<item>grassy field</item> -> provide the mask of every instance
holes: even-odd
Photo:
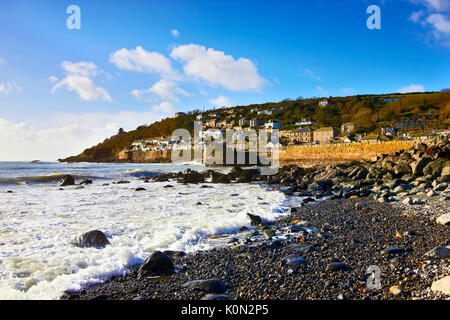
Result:
[[[392,142],[368,143],[354,143],[350,144],[328,145],[306,146],[289,146],[280,151],[279,157],[280,161],[285,162],[304,160],[370,160],[375,156],[379,156],[382,154],[390,154],[403,149],[407,149],[417,143],[413,141],[390,141]]]

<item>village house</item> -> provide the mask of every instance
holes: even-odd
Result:
[[[323,99],[319,101],[319,106],[323,107],[325,106],[329,106],[331,103],[332,102],[328,99]]]
[[[250,124],[250,120],[246,119],[240,119],[239,122],[239,126],[240,126],[242,127]]]
[[[337,129],[336,129],[332,127],[325,127],[315,130],[313,133],[313,138],[314,142],[317,142],[323,144],[327,143],[331,140],[336,137],[338,133]]]
[[[273,111],[271,110],[261,110],[256,113],[259,115],[272,115]]]
[[[206,126],[214,128],[216,127],[217,120],[215,119],[211,119],[205,123]]]
[[[313,131],[309,128],[300,128],[302,129],[292,130],[284,130],[279,132],[279,137],[288,139],[290,143],[311,143],[313,140]]]
[[[250,122],[250,127],[257,127],[262,126],[264,125],[264,121],[260,119],[252,119]]]
[[[344,133],[350,133],[354,131],[355,127],[353,123],[352,122],[348,122],[341,125],[341,132]]]
[[[303,119],[299,122],[296,122],[295,125],[297,126],[314,125],[316,124],[316,122],[310,119]]]
[[[202,121],[204,118],[204,114],[202,113],[198,115],[197,114],[196,119],[198,121]]]
[[[273,122],[269,122],[264,125],[267,129],[271,128],[272,129],[276,129],[280,127],[281,126],[279,122],[277,121],[271,121]]]

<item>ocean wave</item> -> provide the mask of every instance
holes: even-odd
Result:
[[[69,175],[64,173],[55,173],[51,174],[45,175],[25,176],[5,177],[0,177],[0,184],[4,184],[21,185],[31,183],[49,183],[61,180],[64,176]],[[76,175],[71,174],[76,180],[95,179],[100,179],[96,176]]]
[[[158,175],[160,173],[143,169],[134,169],[136,170],[127,171],[125,172],[125,176],[128,176],[137,178],[150,177]]]

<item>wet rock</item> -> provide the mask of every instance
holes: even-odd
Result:
[[[134,190],[137,192],[142,191],[146,191],[146,189],[141,187],[139,187]]]
[[[172,260],[165,254],[159,251],[155,251],[143,262],[139,268],[138,273],[138,278],[140,279],[147,276],[165,276],[173,274],[175,269]]]
[[[66,175],[60,180],[58,185],[61,187],[66,186],[68,186],[75,185],[75,181],[74,177],[70,175]]]
[[[262,224],[262,220],[259,216],[248,213],[247,214],[247,215],[250,219],[252,227],[253,226],[257,226]]]
[[[225,292],[226,288],[226,286],[224,282],[218,279],[213,279],[211,280],[197,280],[188,282],[184,284],[183,283],[183,287],[188,288],[194,290],[199,290],[203,291],[207,293],[221,293]]]
[[[85,179],[87,180],[82,180],[84,181],[80,182],[80,185],[86,185],[94,183],[93,182],[93,181],[89,179]]]
[[[162,188],[174,188],[174,186],[170,185],[166,185]]]
[[[390,246],[383,250],[384,253],[388,255],[399,255],[405,253],[405,250],[401,248]]]
[[[352,269],[346,264],[341,262],[333,262],[329,264],[328,264],[326,269],[331,272],[340,271],[348,271]]]
[[[113,182],[113,184],[126,184],[131,183],[129,181],[121,180],[122,181]]]
[[[80,247],[89,247],[102,248],[110,244],[109,240],[107,238],[104,233],[98,230],[94,230],[85,233],[80,236],[74,239],[73,244],[74,245]]]
[[[436,247],[425,253],[425,256],[438,259],[445,259],[450,257],[450,249],[445,247]]]
[[[229,177],[227,175],[213,171],[211,169],[210,174],[211,183],[219,183],[228,184],[231,182]]]
[[[289,266],[287,267],[295,268],[302,265],[307,264],[308,262],[300,256],[292,255],[288,255],[290,256],[285,257],[281,260],[281,264],[284,266]]]
[[[205,181],[205,179],[204,175],[198,172],[187,169],[187,170],[178,177],[177,176],[177,180],[179,183],[188,184],[193,184],[204,183]]]

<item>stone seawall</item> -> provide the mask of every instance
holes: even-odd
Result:
[[[126,161],[140,163],[167,163],[171,161],[171,154],[169,150],[162,151],[152,151],[146,152],[142,151],[132,152],[121,152],[118,157],[120,161]]]
[[[348,144],[326,145],[302,146],[289,146],[280,150],[279,159],[283,162],[288,162],[304,160],[341,160],[345,161],[360,160],[372,160],[375,156],[379,156],[383,154],[391,154],[404,149],[407,149],[417,143],[413,141],[392,141],[390,142],[366,143],[354,143]]]

